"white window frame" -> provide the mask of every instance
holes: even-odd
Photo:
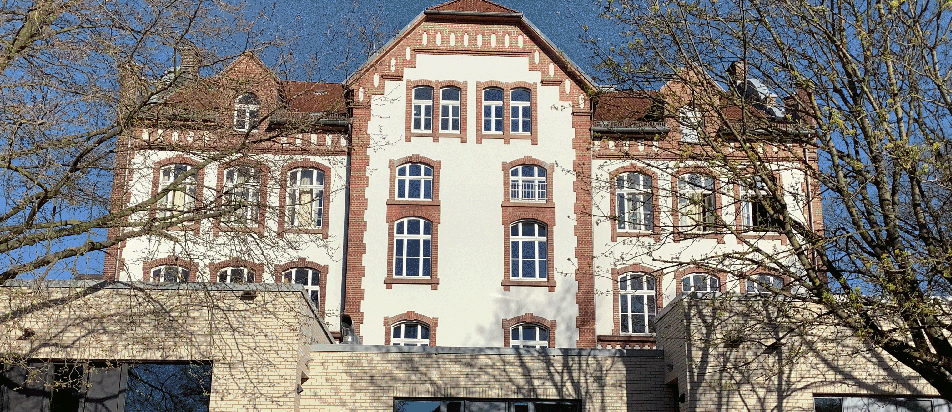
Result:
[[[504,103],[505,91],[499,88],[491,87],[483,90],[483,122],[482,129],[484,133],[491,134],[502,134],[505,126],[504,117]],[[499,100],[488,100],[487,95],[490,92],[499,92]]]
[[[427,133],[432,131],[433,111],[433,88],[429,86],[418,86],[411,89],[412,97],[412,111],[411,130],[414,132]],[[423,96],[418,97],[418,92],[424,92],[429,91],[429,97],[428,99]]]
[[[236,283],[243,284],[254,283],[256,273],[252,269],[242,266],[231,266],[219,270],[217,275],[218,277],[218,282],[223,283]]]
[[[718,210],[717,205],[716,183],[714,178],[705,174],[697,173],[687,173],[680,176],[678,180],[678,201],[679,225],[685,232],[706,232],[711,231],[716,227]]]
[[[549,335],[551,332],[548,327],[535,323],[520,323],[510,328],[508,332],[510,335],[510,347],[515,348],[549,348]],[[525,339],[526,331],[530,331],[535,338],[533,339]]]
[[[259,221],[259,210],[261,195],[261,184],[260,173],[257,168],[250,166],[237,166],[226,169],[223,175],[224,200],[229,208],[238,207],[229,214],[227,219],[228,223],[243,225],[257,225]]]
[[[392,346],[429,346],[430,342],[430,326],[424,322],[414,321],[407,321],[394,324],[390,327],[391,338],[390,342]],[[416,337],[406,337],[411,330],[415,331]]]
[[[296,267],[283,271],[284,283],[301,285],[312,301],[319,308],[321,307],[320,290],[320,280],[323,275],[320,270],[308,267]]]
[[[532,116],[531,109],[532,93],[530,89],[524,88],[515,88],[510,91],[510,131],[514,134],[531,134],[532,128]],[[517,92],[525,92],[528,96],[528,100],[516,100],[516,96]]]
[[[460,133],[461,129],[461,100],[462,92],[460,88],[453,86],[449,86],[440,89],[440,132],[451,133]],[[456,92],[455,99],[447,97],[447,93],[451,93]]]
[[[324,210],[324,183],[326,177],[324,171],[316,168],[300,168],[289,171],[288,176],[287,206],[288,210],[287,217],[289,226],[297,228],[321,228],[323,224]],[[305,182],[305,172],[310,172],[311,178],[310,183]],[[309,192],[310,199],[305,198]]]
[[[510,200],[515,201],[538,202],[543,202],[547,200],[547,170],[541,166],[533,165],[520,165],[510,169],[509,175],[510,185]]]
[[[151,269],[150,273],[151,275],[150,280],[153,282],[164,282],[169,283],[188,282],[190,277],[191,271],[186,267],[174,265],[160,265]],[[169,280],[170,277],[174,277],[174,280]]]
[[[399,166],[396,171],[395,194],[395,198],[399,200],[432,200],[434,196],[434,190],[435,190],[433,178],[434,172],[432,167],[426,164],[420,163],[409,163]],[[415,197],[410,197],[410,189],[412,185],[419,185],[419,196]],[[419,173],[414,175],[415,167],[419,167]],[[427,189],[429,189],[429,196],[427,196]]]
[[[746,281],[746,294],[751,295],[761,295],[773,293],[771,289],[776,290],[782,290],[785,282],[782,277],[770,274],[757,274],[749,277]]]
[[[763,205],[764,199],[769,195],[769,191],[765,182],[756,175],[753,182],[747,187],[743,189],[744,193],[742,194],[741,211],[742,224],[745,231],[761,232],[763,233],[779,231],[779,227],[771,226],[780,222],[770,222],[770,216],[763,217],[769,221],[764,224],[758,224],[754,221],[760,219],[755,216],[764,216],[766,210]]]
[[[432,239],[432,224],[429,220],[417,217],[409,217],[397,221],[394,225],[394,261],[393,274],[395,278],[428,279],[432,277],[432,252],[433,248]],[[409,245],[416,243],[420,254],[416,256],[409,256]],[[419,226],[419,234],[410,234],[410,225],[415,221]],[[410,275],[410,270],[416,270],[416,275]]]
[[[635,172],[627,172],[616,175],[616,197],[617,229],[621,231],[650,232],[654,230],[654,212],[652,182],[652,178],[646,174]]]
[[[170,216],[174,211],[183,212],[190,210],[194,208],[196,196],[197,180],[195,174],[191,174],[180,182],[178,187],[169,190],[160,202],[161,209],[160,216]],[[183,174],[190,172],[192,168],[191,165],[179,163],[163,166],[160,170],[160,189],[165,189],[171,185]]]
[[[258,125],[260,111],[260,102],[257,96],[253,93],[245,93],[235,98],[234,123],[234,130],[240,132],[255,131]]]
[[[629,272],[622,275],[618,278],[619,298],[619,314],[620,320],[619,325],[621,334],[639,335],[655,333],[655,319],[657,311],[657,296],[656,291],[657,281],[655,277],[640,273]],[[636,306],[640,306],[641,311],[635,310]]]
[[[720,292],[720,279],[713,275],[702,273],[693,273],[682,277],[682,293],[716,294]],[[699,283],[704,285],[702,288],[697,287]]]
[[[546,280],[548,276],[548,243],[547,236],[548,230],[547,225],[541,222],[532,220],[520,220],[510,225],[510,278],[514,280]],[[532,245],[533,257],[525,257],[523,252],[526,245]],[[531,235],[525,235],[526,224],[534,228]],[[532,269],[532,273],[527,275],[523,269],[528,266]]]
[[[697,107],[691,106],[686,106],[681,109],[679,115],[679,121],[681,133],[681,142],[688,143],[701,143],[701,132],[704,127],[704,121],[702,113]]]

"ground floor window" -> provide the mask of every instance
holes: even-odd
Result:
[[[24,412],[47,411],[65,412],[94,411],[131,412],[209,412],[212,365],[207,363],[179,363],[53,362],[34,361],[16,365],[0,365],[0,412]]]
[[[823,396],[814,398],[815,412],[944,412],[949,411],[952,405],[949,401],[937,398],[893,397],[861,397],[839,396]]]
[[[394,399],[394,412],[577,412],[581,410],[579,401],[567,400],[506,400],[494,399],[490,400],[474,399],[456,399],[452,400],[440,399],[424,399],[408,400]]]

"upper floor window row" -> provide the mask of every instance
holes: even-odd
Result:
[[[524,88],[516,88],[509,91],[509,132],[516,134],[530,134],[532,130],[532,101],[531,90]],[[492,87],[482,90],[483,110],[483,133],[503,133],[505,125],[504,115],[505,93],[501,88]]]

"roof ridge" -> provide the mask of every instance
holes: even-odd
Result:
[[[518,11],[488,0],[451,0],[428,8],[425,10],[435,10],[446,11],[450,10],[457,11],[480,12],[499,13],[518,13]],[[458,6],[450,6],[454,4],[461,4]]]

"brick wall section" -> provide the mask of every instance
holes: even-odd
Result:
[[[0,287],[0,311],[4,316],[0,336],[0,363],[17,362],[23,359],[68,359],[73,360],[212,361],[213,371],[210,411],[295,411],[300,402],[296,389],[308,360],[310,344],[328,342],[312,307],[299,289],[284,285],[259,285],[232,287],[219,284],[179,284],[164,288],[142,283],[116,284],[89,282],[53,282]],[[242,292],[256,292],[255,299],[241,300]],[[19,339],[27,328],[35,333],[30,339]]]
[[[410,397],[435,398],[484,398],[578,399],[582,401],[583,411],[676,411],[675,403],[663,383],[663,360],[659,351],[631,351],[627,356],[615,351],[575,351],[473,348],[398,348],[383,346],[352,347],[347,351],[337,351],[343,346],[317,345],[312,353],[311,378],[303,386],[301,411],[393,411],[393,398]]]
[[[575,154],[573,165],[573,172],[577,178],[572,182],[576,198],[574,209],[576,219],[575,230],[577,244],[575,255],[578,266],[574,277],[578,285],[576,300],[579,313],[575,324],[580,333],[576,346],[580,348],[595,348],[597,343],[595,327],[595,295],[593,257],[594,251],[593,241],[592,192],[591,183],[581,177],[589,175],[592,164],[590,148],[591,140],[590,130],[591,124],[591,111],[578,111],[573,113],[572,120],[575,136],[572,143]]]
[[[935,396],[936,392],[921,377],[888,355],[865,344],[846,329],[821,320],[817,315],[822,312],[819,307],[759,298],[722,298],[715,299],[680,299],[669,305],[658,319],[658,341],[665,351],[666,363],[674,366],[665,379],[678,378],[679,393],[686,394],[686,402],[681,404],[681,411],[761,410],[761,404],[792,411],[813,410],[813,394],[890,395]]]

